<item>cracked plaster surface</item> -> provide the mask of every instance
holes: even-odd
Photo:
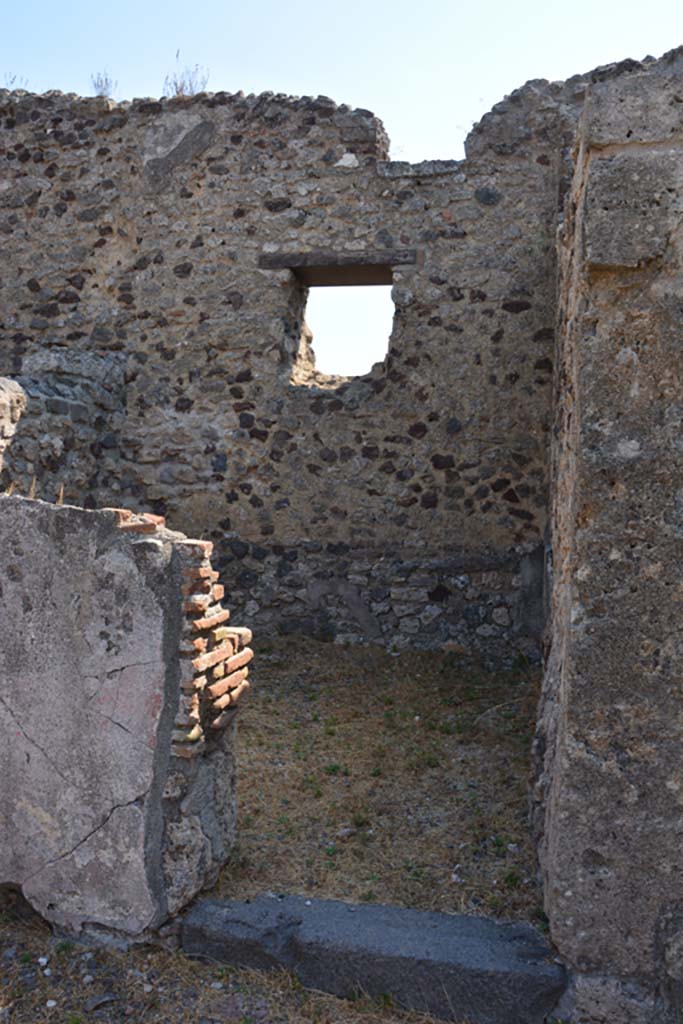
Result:
[[[78,842],[74,848],[46,864],[22,884],[23,894],[36,909],[55,923],[69,928],[89,922],[129,933],[139,933],[151,925],[157,911],[156,902],[149,886],[144,858],[139,854],[144,842],[145,825],[142,804],[147,793],[143,793],[130,803],[112,808],[101,823]],[[119,877],[125,877],[125,887],[117,883]]]

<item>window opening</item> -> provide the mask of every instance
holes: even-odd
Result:
[[[370,372],[374,364],[383,361],[387,353],[393,324],[394,307],[390,284],[369,286],[313,287],[309,289],[305,312],[305,323],[311,335],[310,342],[317,372],[329,376],[359,376]]]

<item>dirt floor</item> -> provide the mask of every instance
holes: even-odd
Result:
[[[266,891],[332,897],[355,902],[381,902],[423,909],[542,921],[535,862],[527,821],[529,754],[538,698],[539,672],[521,663],[512,672],[489,673],[452,653],[407,652],[395,657],[379,647],[344,647],[295,639],[269,650],[263,643],[257,651],[254,687],[239,724],[239,841],[218,887],[220,895],[241,899]]]
[[[521,663],[509,673],[490,674],[452,653],[409,652],[395,657],[378,648],[347,648],[292,639],[257,646],[251,695],[239,723],[239,842],[213,894],[243,899],[261,892],[284,892],[530,920],[544,926],[526,815],[529,751],[538,693],[538,672]],[[125,952],[90,950],[56,936],[20,903],[6,896],[0,911],[0,1024],[84,1024],[88,1022],[169,1024],[417,1024],[432,1018],[398,1011],[388,999],[346,1001],[306,991],[287,973],[264,974],[191,961],[178,954],[146,946]]]

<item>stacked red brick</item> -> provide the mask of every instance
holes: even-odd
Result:
[[[185,540],[178,545],[183,557],[185,636],[181,652],[184,656],[181,683],[181,708],[174,733],[174,753],[179,756],[192,756],[211,733],[227,726],[236,714],[238,700],[249,688],[247,665],[254,655],[248,645],[252,636],[250,629],[229,626],[230,612],[221,605],[224,587],[217,583],[218,575],[211,567],[210,558],[213,546],[210,542]]]
[[[190,758],[199,754],[208,740],[232,721],[236,715],[238,701],[249,689],[248,666],[254,654],[249,646],[252,636],[251,629],[229,625],[230,611],[222,606],[224,587],[218,583],[218,573],[212,569],[210,558],[213,548],[212,542],[180,538],[173,541],[182,565],[183,635],[180,648],[181,688],[179,708],[174,725],[172,751],[175,756]],[[116,509],[119,528],[127,532],[153,534],[165,526],[165,521],[162,517]]]

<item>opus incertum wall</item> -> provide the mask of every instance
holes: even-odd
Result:
[[[150,508],[184,530],[212,538],[232,603],[267,628],[426,647],[451,644],[497,661],[538,651],[548,581],[547,669],[535,750],[534,814],[551,936],[574,978],[560,1016],[580,1024],[674,1024],[683,1014],[683,765],[681,380],[683,152],[683,53],[674,50],[659,61],[625,62],[561,83],[531,82],[494,108],[469,136],[466,162],[392,163],[381,124],[371,114],[318,99],[213,95],[122,104],[51,94],[0,93],[0,225],[4,258],[0,279],[0,371],[21,385],[29,403],[6,459],[5,479],[37,477],[39,493],[87,504]],[[358,379],[330,378],[316,372],[305,316],[307,287],[393,282],[394,324],[386,361]]]
[[[585,89],[584,82],[568,88],[531,85],[488,117],[470,139],[467,162],[391,163],[381,123],[367,111],[338,107],[331,100],[225,94],[117,105],[102,99],[0,92],[0,232],[5,256],[0,282],[0,371],[20,381],[30,401],[6,476],[38,480],[38,494],[51,498],[64,483],[67,499],[89,507],[115,504],[155,510],[180,529],[215,540],[217,567],[228,571],[230,603],[260,626],[333,638],[481,650],[494,661],[537,652],[542,614],[542,545],[547,513],[547,460],[555,310],[554,242],[566,127]],[[394,324],[387,359],[365,376],[348,380],[316,373],[304,320],[308,285],[393,282]]]

